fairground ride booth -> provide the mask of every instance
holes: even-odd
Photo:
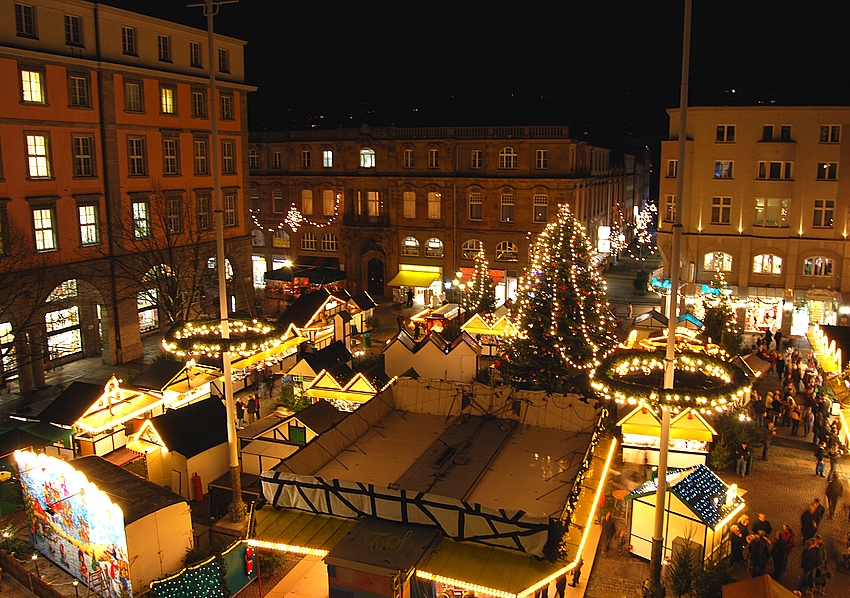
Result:
[[[672,556],[675,545],[685,541],[695,542],[700,561],[718,561],[729,554],[729,528],[733,520],[746,506],[739,494],[737,484],[727,485],[705,465],[697,465],[689,468],[668,470],[663,537],[665,541],[663,557],[667,559]],[[650,560],[657,491],[657,479],[652,479],[632,491],[624,499],[633,501],[630,529],[630,544],[632,554]]]
[[[682,468],[706,464],[710,444],[717,433],[707,421],[696,411],[688,408],[683,410],[673,418],[670,424],[670,434],[668,454],[668,468]],[[654,466],[658,465],[661,440],[661,417],[653,410],[646,406],[637,406],[617,423],[622,432],[623,454],[623,462]]]
[[[377,596],[460,596],[472,593],[478,597],[509,598],[530,596],[572,571],[581,555],[589,569],[596,547],[589,544],[595,514],[617,441],[600,437],[599,414],[589,405],[560,396],[551,398],[520,392],[507,398],[500,390],[477,384],[469,403],[459,400],[464,385],[400,378],[399,385],[384,391],[260,478],[266,505],[254,510],[247,539],[250,545],[306,555],[299,576],[304,579],[326,575],[330,595]],[[546,547],[552,538],[565,542],[566,556],[558,560]],[[293,579],[292,595],[299,594],[298,580]]]
[[[191,513],[187,502],[173,493],[97,456],[88,456],[68,462],[52,457],[27,451],[17,451],[14,456],[19,473],[31,541],[35,548],[54,563],[93,590],[102,588],[108,598],[126,598],[143,593],[149,583],[181,568],[186,553],[193,545]]]

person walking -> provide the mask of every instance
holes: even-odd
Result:
[[[616,524],[612,516],[610,510],[606,515],[602,525],[602,531],[603,553],[607,555],[610,547],[610,543],[616,532]]]
[[[837,436],[833,436],[833,439],[827,450],[827,457],[829,458],[830,466],[830,470],[828,476],[828,480],[831,480],[836,474],[836,470],[838,463],[844,452],[842,447],[837,440]]]
[[[828,483],[825,491],[827,499],[829,515],[830,520],[834,518],[834,514],[838,503],[844,491],[844,485],[838,474],[834,474],[831,478]]]
[[[815,508],[813,514],[815,521],[818,527],[820,526],[822,519],[826,512],[824,507],[821,503],[818,497],[813,499],[813,504]]]
[[[818,541],[813,537],[807,539],[801,556],[801,566],[803,573],[800,583],[800,588],[810,589],[813,585],[814,572],[818,567],[820,559]]]
[[[773,438],[776,434],[774,423],[771,421],[767,423],[767,427],[764,429],[763,436],[763,447],[762,460],[767,461],[768,459],[768,452]]]
[[[249,397],[246,407],[247,415],[247,421],[248,425],[252,424],[256,418],[256,404],[253,397]]]
[[[751,455],[747,442],[743,442],[736,451],[736,474],[743,476],[748,475],[748,466]]]
[[[574,569],[573,568],[572,580],[570,584],[567,584],[571,587],[576,587],[580,581],[581,571],[583,564],[583,558],[580,556],[576,565]]]
[[[779,354],[775,367],[777,375],[780,381],[784,380],[785,362],[783,356]]]
[[[789,397],[789,402],[793,404],[790,411],[791,427],[791,435],[796,436],[800,426],[802,419],[801,407],[794,401],[793,397]]]
[[[810,407],[806,407],[802,417],[803,427],[804,432],[803,437],[806,438],[813,427],[815,419],[814,413]]]
[[[814,454],[816,461],[816,467],[815,474],[816,476],[825,477],[824,472],[825,468],[824,461],[827,453],[826,442],[820,442],[814,452]]]
[[[814,514],[815,512],[815,504],[813,502],[804,510],[800,517],[802,540],[807,541],[814,537],[818,525]]]
[[[751,578],[765,576],[766,566],[771,554],[771,549],[770,542],[763,531],[754,535],[749,544],[749,555]]]
[[[555,584],[556,595],[557,598],[564,598],[565,594],[565,589],[567,584],[566,579],[566,574],[563,574],[556,579]]]
[[[241,429],[245,424],[244,420],[245,408],[244,404],[242,401],[241,397],[237,397],[235,402],[236,422],[237,428]]]
[[[771,555],[773,562],[773,569],[772,578],[778,581],[787,567],[788,557],[790,549],[783,537],[782,532],[778,532],[771,548]]]
[[[782,333],[780,329],[777,329],[774,334],[774,339],[775,343],[776,351],[781,354],[781,347]]]

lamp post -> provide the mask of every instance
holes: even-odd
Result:
[[[239,0],[204,0],[203,3],[189,4],[190,7],[203,7],[207,21],[210,100],[211,148],[214,199],[216,219],[216,265],[218,273],[219,303],[222,342],[230,338],[228,318],[229,314],[227,302],[226,275],[226,266],[224,248],[224,213],[221,189],[218,138],[218,103],[216,95],[216,71],[213,18],[218,12],[222,4],[234,3]],[[238,449],[235,422],[235,408],[232,381],[231,359],[229,351],[223,350],[222,355],[226,412],[227,416],[228,448],[232,495],[228,511],[231,522],[238,523],[244,520],[247,508],[242,499],[241,482],[241,475],[239,470]]]
[[[10,534],[8,531],[4,531],[2,535],[4,541],[6,552],[8,555],[10,552],[10,543],[9,545]]]
[[[37,553],[33,553],[31,557],[31,559],[34,565],[35,569],[36,577],[40,579],[40,576],[38,564],[38,557]]]
[[[79,598],[78,587],[78,583],[80,583],[76,580],[75,579],[72,583],[75,593],[75,598]]]

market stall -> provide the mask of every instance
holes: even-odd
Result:
[[[673,418],[670,424],[670,436],[668,454],[668,468],[682,468],[706,464],[710,444],[717,433],[699,412],[686,408]],[[637,406],[616,424],[621,427],[623,438],[623,462],[657,466],[659,457],[661,438],[661,417],[653,410],[645,406]]]

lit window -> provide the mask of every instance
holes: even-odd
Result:
[[[814,199],[813,227],[832,228],[833,226],[835,202],[836,201],[832,200]]]
[[[16,34],[21,37],[36,37],[35,7],[29,5],[15,3]]]
[[[501,199],[501,215],[500,220],[503,222],[514,222],[514,214],[515,198],[513,194],[502,194]]]
[[[307,231],[302,234],[301,241],[301,248],[304,250],[315,251],[318,247],[318,242],[316,237],[314,233]]]
[[[711,223],[726,225],[730,224],[731,216],[731,197],[712,197],[711,219]]]
[[[73,135],[72,141],[74,156],[74,177],[89,177],[94,176],[93,143],[93,137],[86,135]]]
[[[476,239],[471,239],[464,242],[462,246],[462,259],[474,259],[480,250],[483,250],[483,244],[480,240]]]
[[[536,152],[536,168],[540,170],[544,169],[548,169],[548,150],[542,149],[537,149]]]
[[[376,158],[375,151],[370,148],[365,148],[360,150],[360,168],[376,168]]]
[[[28,166],[28,172],[29,178],[50,178],[52,175],[52,171],[48,145],[48,137],[44,134],[33,134],[26,136]]]
[[[305,189],[301,191],[301,195],[302,213],[306,215],[313,215],[313,195],[312,190]]]
[[[440,258],[444,257],[444,245],[442,241],[438,238],[432,237],[427,240],[425,246],[425,257]]]
[[[137,239],[144,239],[150,237],[150,221],[149,206],[147,201],[132,201],[132,209],[134,228],[134,237]]]
[[[273,247],[278,248],[284,248],[288,249],[291,245],[291,237],[285,230],[279,229],[274,232],[272,240],[273,242]]]
[[[411,257],[414,256],[419,256],[420,252],[420,243],[415,237],[410,236],[405,238],[402,240],[401,255]]]
[[[322,162],[323,168],[333,168],[333,150],[322,150]]]
[[[176,93],[173,87],[164,86],[160,88],[161,100],[161,113],[166,114],[175,114],[175,99]]]
[[[22,94],[23,102],[42,104],[46,103],[44,88],[44,82],[43,75],[40,71],[28,70],[21,70]]]
[[[483,217],[483,194],[475,192],[477,193],[469,193],[469,220],[474,221],[480,221]]]
[[[259,211],[260,207],[260,198],[259,189],[252,186],[250,189],[250,199],[251,207],[252,211]]]
[[[43,252],[56,250],[57,248],[54,212],[52,208],[41,208],[33,210],[33,222],[35,238],[35,244],[37,252]]]
[[[758,274],[770,274],[777,275],[782,274],[782,258],[772,254],[762,254],[760,255],[754,256],[752,272]]]
[[[533,218],[535,223],[546,223],[548,220],[548,195],[535,195],[533,198],[533,204],[534,214]]]
[[[256,149],[252,148],[248,152],[249,162],[249,168],[259,168],[259,153]]]
[[[259,229],[253,229],[252,232],[252,246],[257,247],[261,247],[265,246],[265,236],[263,231]]]
[[[325,216],[332,216],[336,214],[336,202],[334,190],[326,189],[323,192],[323,212]]]
[[[81,21],[79,16],[65,14],[64,17],[66,45],[77,46],[82,46],[82,36]]]
[[[338,251],[338,240],[335,234],[329,233],[322,237],[321,243],[322,251],[327,252],[334,252]]]
[[[273,152],[273,168],[278,170],[282,168],[282,153],[280,152]]]
[[[141,334],[159,329],[159,315],[157,305],[157,300],[158,294],[156,289],[148,289],[137,294],[137,308],[139,320],[139,326]]]
[[[756,198],[755,205],[755,209],[754,226],[775,227],[788,227],[788,222],[790,199],[764,198]]]
[[[513,147],[506,147],[500,150],[499,159],[499,169],[517,169],[518,155]]]
[[[436,192],[430,192],[427,194],[428,216],[429,219],[441,219],[441,194]]]
[[[730,254],[723,252],[714,252],[705,254],[704,259],[704,271],[718,271],[729,272],[732,268],[732,257]]]
[[[412,219],[416,217],[416,199],[415,192],[411,191],[404,191],[403,194],[403,217],[405,218]]]
[[[814,258],[809,258],[804,261],[804,275],[809,276],[832,276],[833,272],[833,260],[825,257],[812,257]]]
[[[714,178],[733,178],[733,161],[715,161],[714,170]]]
[[[510,241],[503,241],[497,245],[495,257],[496,261],[518,262],[518,247]]]
[[[818,163],[817,180],[837,180],[837,163]]]

